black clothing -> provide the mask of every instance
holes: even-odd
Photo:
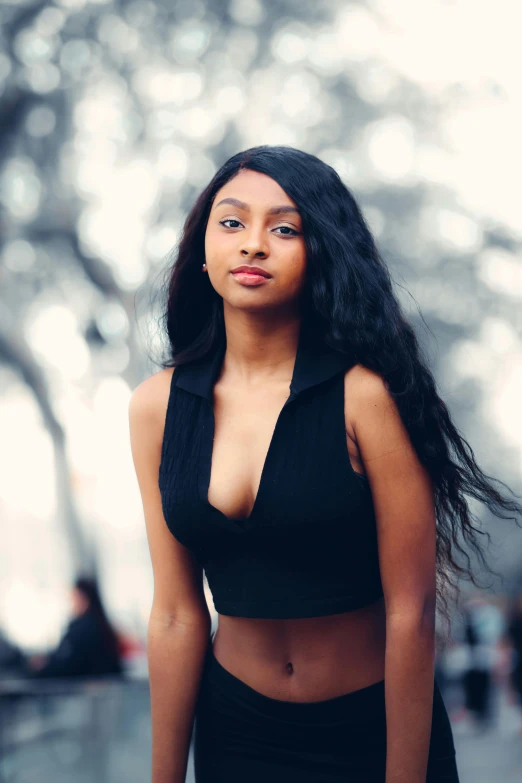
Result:
[[[512,684],[514,688],[520,705],[522,706],[522,614],[518,614],[512,618],[508,626],[507,632],[512,644],[514,652],[514,662],[510,677]]]
[[[253,510],[248,518],[229,518],[208,502],[214,432],[213,388],[219,374],[227,345],[224,337],[212,356],[174,368],[164,428],[159,480],[164,516],[171,533],[191,551],[204,569],[218,614],[257,618],[292,618],[322,616],[354,610],[374,602],[383,595],[379,569],[375,513],[368,479],[353,469],[347,448],[344,409],[344,374],[351,364],[347,356],[320,343],[302,328],[288,398],[279,415],[265,461]]]
[[[347,446],[344,407],[344,375],[351,365],[348,357],[318,342],[302,328],[288,396],[275,425],[252,512],[245,518],[230,518],[208,502],[214,433],[213,390],[221,369],[226,347],[224,336],[211,356],[174,368],[166,414],[158,482],[166,525],[178,541],[189,549],[205,571],[218,614],[256,618],[303,618],[349,612],[374,602],[384,595],[379,568],[375,512],[369,481],[352,467]],[[297,703],[268,698],[228,672],[215,660],[211,644],[206,657],[195,714],[194,752],[196,783],[233,783],[247,780],[251,783],[384,783],[386,755],[384,681],[326,701]],[[428,783],[458,783],[452,732],[440,692],[434,682],[434,705]]]
[[[493,685],[491,672],[487,669],[471,668],[464,673],[462,682],[464,694],[464,703],[467,710],[474,713],[476,719],[484,724],[491,719],[490,715],[492,691]]]
[[[107,675],[119,675],[123,673],[123,669],[117,645],[108,638],[106,629],[95,613],[88,610],[71,620],[58,646],[51,654],[47,662],[41,669],[31,672],[31,677],[67,677],[71,676],[92,677]]]
[[[476,720],[484,725],[492,719],[491,713],[493,690],[493,682],[491,668],[484,660],[483,640],[473,608],[468,607],[465,612],[464,637],[470,653],[471,665],[463,676],[462,681],[464,696],[464,702],[466,709],[473,713]]]
[[[507,632],[513,646],[518,656],[522,659],[522,612],[520,614],[513,616],[509,622]]]
[[[386,722],[384,680],[330,699],[312,702],[294,702],[274,699],[258,692],[224,668],[215,657],[210,642],[197,702],[194,730],[194,766],[196,783],[304,783],[384,783],[386,759]],[[454,742],[448,715],[437,684],[434,679],[432,724],[426,783],[459,783]]]

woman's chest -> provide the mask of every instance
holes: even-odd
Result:
[[[277,526],[279,536],[315,533],[319,524],[324,533],[330,526],[348,525],[351,515],[360,516],[362,507],[368,502],[368,483],[364,476],[356,473],[351,462],[345,427],[343,381],[342,377],[311,394],[274,398],[260,410],[260,399],[237,410],[228,402],[218,399],[215,407],[207,400],[194,398],[182,391],[165,433],[160,471],[160,484],[166,521],[174,534],[183,544],[201,535],[210,543],[213,531],[217,536],[226,530],[243,538],[249,533],[256,537]]]

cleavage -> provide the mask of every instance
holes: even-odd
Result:
[[[276,395],[273,390],[238,397],[233,391],[226,393],[214,388],[214,434],[207,499],[208,503],[229,519],[249,519],[254,511],[264,479],[277,424],[284,405],[290,394],[288,387],[283,385]]]

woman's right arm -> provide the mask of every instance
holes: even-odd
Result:
[[[163,514],[158,483],[162,441],[172,370],[162,370],[139,385],[132,394],[129,406],[129,421],[132,455],[142,499],[154,581],[154,592],[148,627],[148,656],[152,725],[152,783],[184,783],[196,704],[205,655],[210,636],[211,620],[204,592],[202,568],[197,564],[189,550],[179,543],[167,527]]]

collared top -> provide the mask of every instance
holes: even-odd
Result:
[[[342,371],[346,371],[350,365],[350,360],[348,356],[313,338],[306,330],[302,329],[299,336],[292,378],[290,385],[290,391],[292,398],[297,394],[332,377]],[[226,340],[220,339],[214,353],[201,360],[185,365],[175,382],[177,386],[212,401],[213,389],[221,369],[226,349]]]
[[[213,388],[220,374],[226,348],[224,338],[210,356],[174,368],[165,421],[159,476],[159,483],[165,522],[178,541],[189,549],[205,571],[216,611],[225,615],[272,618],[290,618],[320,616],[353,610],[379,599],[382,595],[378,558],[375,517],[371,491],[367,478],[353,469],[347,447],[344,411],[344,375],[350,365],[350,357],[320,342],[301,329],[288,397],[278,416],[266,456],[254,505],[248,517],[228,517],[208,502],[214,434]]]

